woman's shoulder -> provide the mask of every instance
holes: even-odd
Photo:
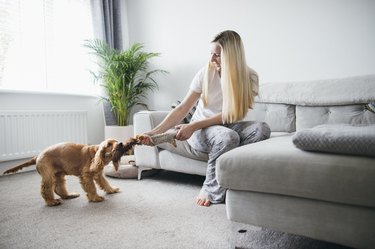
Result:
[[[202,89],[204,78],[205,73],[207,69],[207,67],[203,67],[198,70],[198,71],[195,75],[190,85],[190,89],[194,91],[195,92],[201,93],[202,91]]]
[[[196,72],[194,77],[194,81],[195,81],[199,80],[198,81],[202,80],[204,76],[207,69],[208,68],[204,66],[202,67]]]
[[[203,66],[198,70],[197,74],[204,74],[208,68],[208,66],[206,65],[204,66]]]
[[[213,79],[218,75],[217,71],[213,68],[215,67],[211,67],[208,65],[204,65],[206,66],[201,67],[197,73],[196,72],[195,79],[203,82],[204,77],[207,75],[208,75],[209,82]]]

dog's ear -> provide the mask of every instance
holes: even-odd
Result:
[[[112,162],[116,172],[117,170],[118,172],[119,165],[119,161],[115,161],[113,160]]]
[[[108,141],[110,140],[105,140],[107,141],[104,141],[100,144],[92,162],[90,166],[90,171],[93,172],[98,172],[102,170],[103,170],[104,167],[109,158],[113,157],[112,156],[111,152],[107,152],[107,148],[113,144]]]
[[[97,172],[103,169],[104,167],[104,163],[102,153],[103,155],[103,149],[99,147],[99,148],[95,154],[94,158],[90,166],[90,171],[93,172]],[[104,152],[105,154],[105,149]]]

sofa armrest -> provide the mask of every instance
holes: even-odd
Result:
[[[142,111],[135,113],[133,118],[134,130],[134,134],[141,134],[149,131],[155,127],[160,123],[162,122],[169,112],[170,111]]]
[[[158,125],[167,115],[169,111],[141,111],[134,114],[133,120],[134,132],[135,135],[144,133],[149,131]],[[135,161],[137,166],[141,168],[160,168],[158,155],[158,151],[157,147],[138,145],[134,148]]]

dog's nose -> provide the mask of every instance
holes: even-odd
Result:
[[[123,143],[121,141],[119,144],[119,147],[123,147]]]

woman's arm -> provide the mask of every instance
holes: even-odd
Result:
[[[196,103],[200,97],[201,94],[190,90],[185,97],[182,102],[171,111],[160,124],[150,131],[145,134],[149,135],[153,135],[158,134],[165,132],[169,129],[173,128],[177,125],[181,123],[181,122],[186,116]]]
[[[171,111],[160,124],[150,131],[144,134],[151,136],[157,134],[163,133],[172,128],[176,128],[178,131],[176,135],[176,139],[181,140],[187,140],[197,130],[205,128],[213,125],[222,124],[222,113],[219,113],[209,118],[197,121],[192,122],[188,124],[181,124],[181,122],[186,116],[196,103],[200,97],[201,94],[190,90],[182,102]],[[145,140],[143,143],[147,144],[150,142]]]
[[[193,133],[197,130],[205,128],[211,126],[215,125],[222,124],[222,113],[218,113],[212,117],[197,121],[192,122],[188,124],[180,124],[176,126],[176,129],[178,129],[178,133],[176,135],[176,139],[181,140],[186,140],[190,138]]]

